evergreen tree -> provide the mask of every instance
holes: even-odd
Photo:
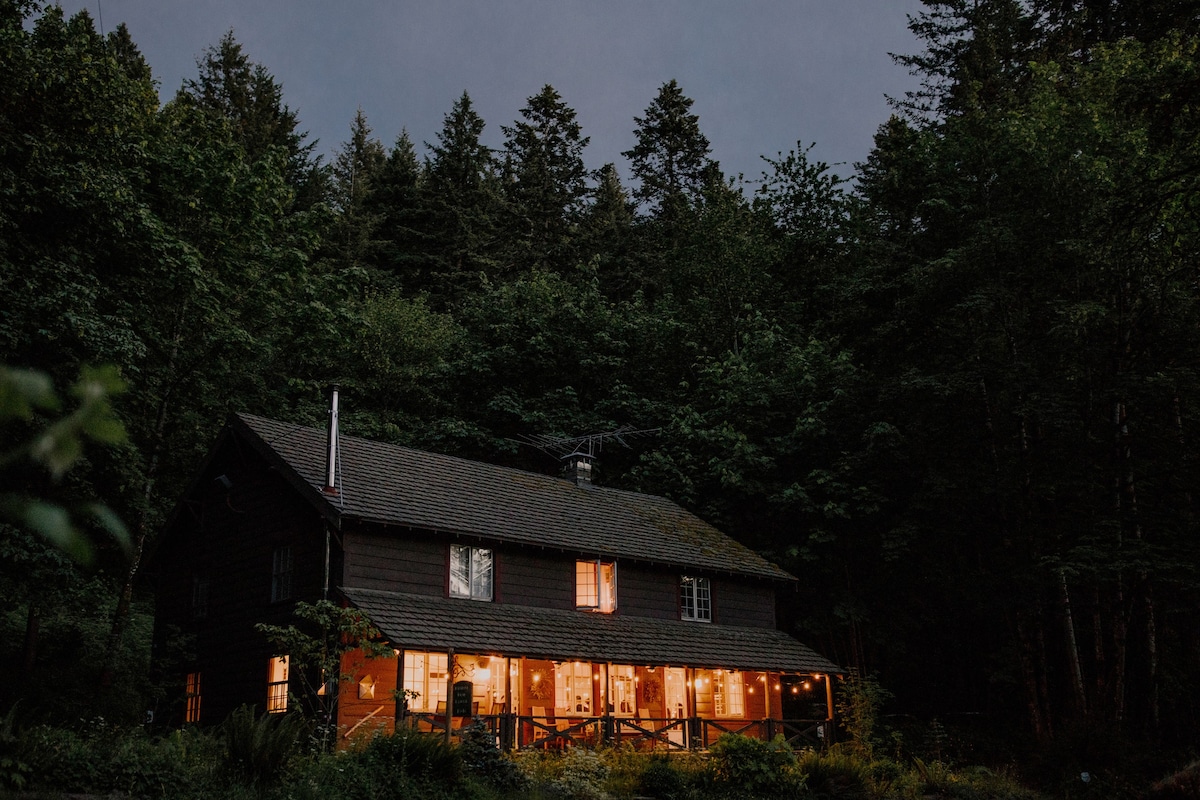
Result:
[[[252,162],[263,159],[271,148],[280,148],[286,161],[288,183],[296,192],[301,206],[307,206],[321,197],[324,188],[318,162],[313,156],[315,142],[305,142],[308,133],[297,130],[299,124],[298,115],[283,102],[283,88],[263,65],[251,62],[230,30],[197,61],[198,77],[186,79],[176,99],[188,102],[207,113],[227,122],[231,129],[234,141],[241,146],[248,160]]]
[[[328,238],[327,248],[331,250],[338,265],[344,268],[364,265],[372,258],[376,231],[381,221],[379,215],[370,209],[370,198],[380,182],[387,157],[383,144],[371,136],[371,130],[360,107],[351,126],[351,137],[341,147],[332,165],[331,199],[338,218]]]
[[[496,257],[500,247],[500,213],[503,201],[494,153],[479,141],[486,123],[474,110],[469,96],[465,91],[446,116],[436,144],[427,146],[431,152],[425,167],[425,179],[422,185],[423,231],[428,243],[424,282],[438,306],[452,304],[462,298],[464,291],[483,276],[496,274],[502,269]]]
[[[700,131],[698,116],[689,112],[694,100],[684,96],[675,79],[664,84],[643,117],[635,117],[637,144],[623,155],[629,159],[633,174],[640,183],[634,191],[635,199],[657,216],[670,220],[676,218],[685,207],[698,201],[705,187],[721,181],[718,165],[709,158],[710,148],[708,140]]]
[[[515,249],[512,258],[525,267],[544,267],[561,270],[571,267],[574,259],[578,223],[587,191],[582,153],[590,139],[583,136],[574,111],[564,103],[554,88],[547,84],[538,94],[531,97],[520,113],[523,119],[502,128],[506,137],[504,148],[507,161],[508,181],[505,185],[508,197],[507,215]]]
[[[424,249],[428,247],[427,237],[422,230],[422,194],[425,169],[416,156],[415,149],[407,131],[402,131],[389,153],[376,178],[372,190],[365,200],[365,208],[377,221],[376,232],[377,246],[373,262],[379,272],[392,275],[406,294],[413,295],[426,288],[420,281]]]

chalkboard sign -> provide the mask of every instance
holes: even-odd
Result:
[[[469,681],[463,680],[454,683],[453,688],[452,716],[459,717],[472,716],[473,683]]]

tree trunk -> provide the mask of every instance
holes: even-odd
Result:
[[[103,657],[95,699],[99,700],[111,686],[118,652],[121,648],[131,611],[133,590],[149,533],[153,493],[164,443],[166,422],[172,398],[172,380],[183,336],[183,326],[189,304],[185,297],[179,308],[176,318],[172,347],[163,372],[164,386],[151,436],[150,451],[142,487],[142,503],[129,565],[113,616],[108,639]]]
[[[1074,706],[1078,714],[1086,718],[1088,714],[1088,708],[1074,623],[1067,580],[1065,570],[1059,569],[1060,608],[1063,622],[1065,641],[1071,673]]]

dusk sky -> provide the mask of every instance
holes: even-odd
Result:
[[[765,165],[759,157],[815,142],[814,157],[848,165],[837,170],[846,176],[869,151],[874,133],[890,112],[885,96],[900,96],[917,83],[888,53],[914,53],[918,44],[907,28],[907,15],[919,11],[920,0],[589,0],[439,0],[435,2],[357,0],[63,0],[66,13],[85,8],[108,32],[124,21],[153,69],[163,100],[171,98],[184,78],[196,75],[196,59],[231,28],[251,59],[264,65],[284,87],[284,98],[326,157],[346,138],[356,109],[362,107],[376,136],[390,146],[403,127],[424,154],[423,142],[432,142],[454,100],[466,89],[487,124],[483,141],[496,148],[527,98],[549,82],[574,109],[591,144],[585,155],[589,169],[614,161],[628,175],[621,152],[633,146],[634,116],[641,116],[663,83],[673,78],[695,102],[693,109],[725,173],[757,178]]]

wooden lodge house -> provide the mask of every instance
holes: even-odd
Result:
[[[359,608],[383,634],[396,658],[364,658],[359,650],[344,657],[336,707],[338,733],[344,740],[403,724],[453,735],[474,720],[484,720],[506,748],[620,740],[662,749],[705,748],[726,730],[770,738],[780,732],[799,746],[817,746],[831,729],[833,664],[775,627],[776,592],[793,589],[797,579],[666,499],[591,484],[591,460],[581,455],[569,463],[569,478],[551,477],[337,434],[336,394],[327,432],[249,415],[233,415],[165,531],[157,556],[158,628],[190,634],[194,653],[177,674],[180,696],[168,715],[175,722],[216,724],[242,703],[282,713],[301,690],[286,653],[276,652],[254,623],[289,624],[297,601],[335,600]]]

